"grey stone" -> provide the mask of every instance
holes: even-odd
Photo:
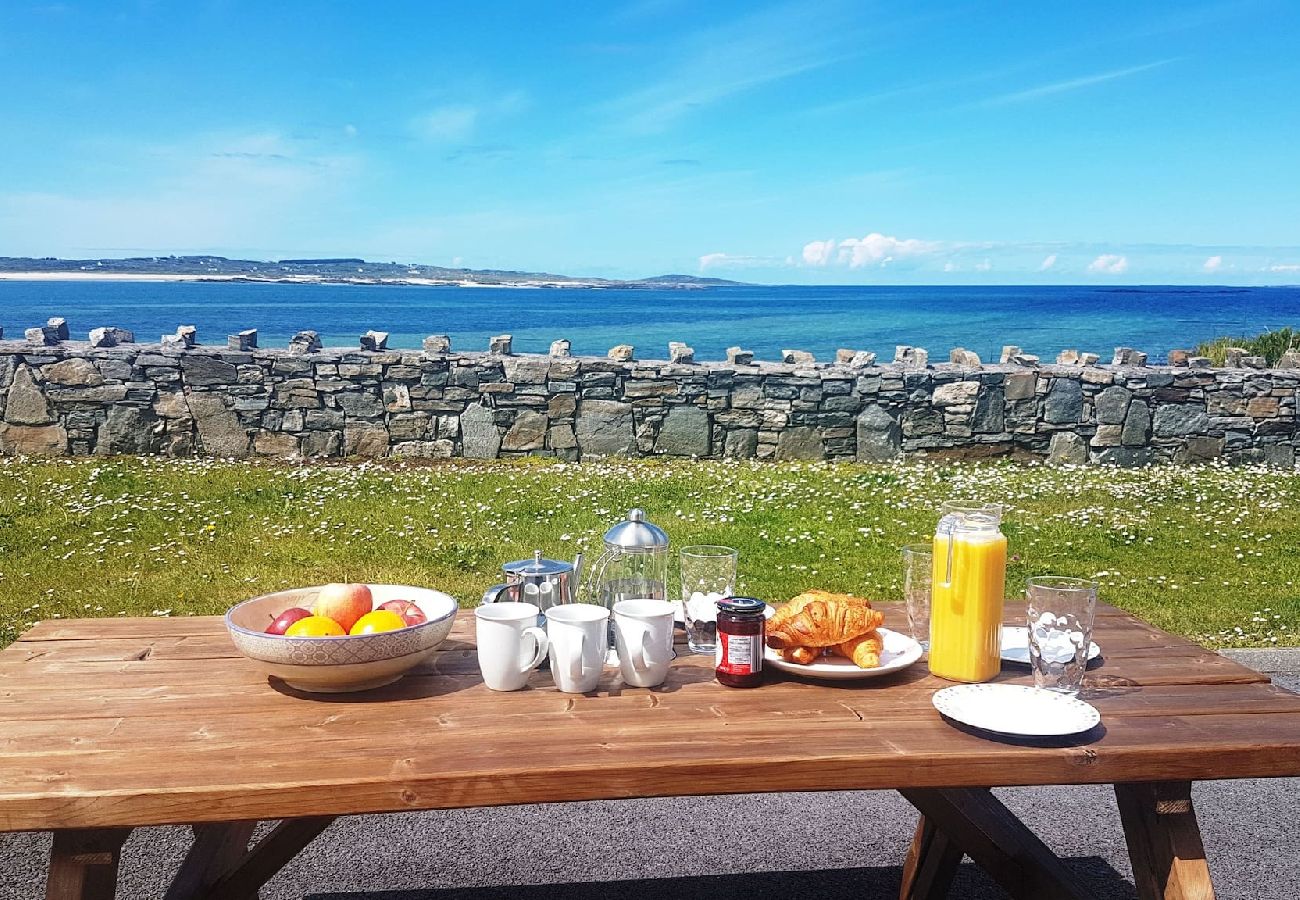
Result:
[[[1284,444],[1269,444],[1264,447],[1264,460],[1266,464],[1277,468],[1294,469],[1296,465],[1296,447]]]
[[[294,458],[299,456],[301,448],[299,440],[296,435],[279,432],[260,431],[253,436],[252,442],[253,452],[258,455],[279,458]]]
[[[1173,458],[1174,462],[1180,464],[1192,464],[1206,462],[1222,456],[1225,446],[1225,441],[1224,437],[1199,436],[1190,436],[1184,444],[1175,451]]]
[[[946,407],[973,404],[979,391],[980,385],[978,381],[960,381],[941,385],[934,391],[931,402],[938,407]]]
[[[1225,349],[1225,365],[1230,368],[1237,368],[1241,367],[1243,358],[1247,355],[1247,350],[1239,347],[1230,347]]]
[[[1147,362],[1147,354],[1129,347],[1119,347],[1115,349],[1112,361],[1112,365],[1119,366],[1145,366]]]
[[[204,356],[188,356],[181,357],[181,368],[183,379],[186,384],[198,386],[226,385],[235,383],[238,379],[237,367],[220,359]]]
[[[572,450],[577,448],[577,441],[573,426],[568,424],[553,425],[548,431],[547,446],[554,450]]]
[[[389,337],[389,332],[383,331],[369,330],[359,337],[360,350],[376,352],[386,350]]]
[[[753,364],[754,356],[752,351],[743,350],[739,347],[733,346],[726,349],[726,359],[729,364],[740,366],[748,366]]]
[[[1189,405],[1164,404],[1157,407],[1153,420],[1153,431],[1156,437],[1180,437],[1206,431],[1209,426],[1209,417],[1203,408]]]
[[[81,386],[98,386],[104,384],[104,379],[101,374],[90,361],[82,358],[72,357],[43,368],[42,373],[48,383],[58,385]]]
[[[660,428],[654,447],[655,453],[675,456],[706,457],[711,454],[711,427],[708,412],[695,406],[672,406]]]
[[[607,354],[608,359],[618,362],[629,362],[634,360],[634,349],[633,345],[627,344],[620,344],[610,349]]]
[[[1138,400],[1134,400],[1129,405],[1124,422],[1121,438],[1124,446],[1143,446],[1149,441],[1151,434],[1151,417],[1149,408],[1145,402]]]
[[[518,414],[508,430],[500,446],[500,450],[515,451],[530,451],[544,448],[549,422],[545,414],[525,410]]]
[[[1003,345],[999,360],[1001,365],[1006,365],[1011,363],[1013,358],[1021,354],[1021,348],[1014,345]]]
[[[435,354],[440,355],[449,353],[451,349],[451,342],[448,335],[431,335],[424,338],[422,344],[423,349],[426,354]]]
[[[36,382],[32,371],[27,365],[19,365],[15,371],[4,408],[4,421],[14,424],[32,426],[49,424],[55,421],[47,398]]]
[[[579,448],[583,458],[628,454],[635,446],[632,406],[628,403],[597,399],[583,399],[579,405],[576,420],[576,432]]]
[[[296,333],[289,342],[289,351],[297,355],[318,352],[323,348],[317,331],[305,330]]]
[[[728,458],[752,458],[756,455],[758,446],[758,431],[753,428],[737,428],[726,432],[723,445],[723,455]]]
[[[65,318],[61,317],[52,317],[47,320],[47,327],[53,330],[56,338],[61,341],[70,339],[70,333],[68,324]]]
[[[1013,372],[1006,375],[1004,383],[1005,397],[1007,401],[1015,401],[1033,398],[1035,394],[1037,379],[1037,374],[1030,372]]]
[[[1276,364],[1276,368],[1281,369],[1300,369],[1300,350],[1294,349],[1289,349],[1283,353]]]
[[[815,357],[812,353],[801,350],[783,349],[781,352],[783,362],[787,364],[800,365],[811,365],[815,363]]]
[[[1263,356],[1244,356],[1241,360],[1241,364],[1244,368],[1255,369],[1264,369],[1268,368],[1267,359]]]
[[[531,355],[527,356],[509,357],[503,361],[503,373],[508,382],[518,385],[546,384],[549,376],[551,363],[550,357]]]
[[[1100,360],[1098,353],[1088,352],[1084,352],[1080,354],[1079,360],[1079,364],[1083,366],[1089,366],[1096,365]]]
[[[88,339],[92,348],[110,348],[118,345],[119,341],[118,333],[118,329],[109,327],[100,327],[91,330],[88,335]]]
[[[850,365],[857,352],[851,349],[841,348],[836,351],[835,363],[838,365]]]
[[[1188,367],[1194,369],[1207,369],[1212,367],[1213,362],[1209,357],[1197,356],[1190,356],[1187,361]]]
[[[31,343],[40,344],[46,346],[54,346],[59,344],[59,339],[57,335],[57,330],[48,326],[29,328],[24,331],[25,340]]]
[[[559,339],[552,342],[550,346],[549,355],[555,357],[571,357],[571,341],[567,339]]]
[[[496,425],[494,412],[481,404],[470,404],[460,416],[460,430],[462,438],[462,452],[465,457],[481,459],[493,459],[498,455],[502,441],[500,429]]]
[[[977,434],[994,434],[1002,432],[1005,428],[1005,400],[1003,387],[985,386],[980,391],[976,399],[976,404],[971,423],[972,431]]]
[[[925,349],[903,345],[897,345],[893,362],[908,368],[925,369],[928,365],[928,353]]]
[[[151,409],[115,404],[109,408],[105,422],[100,428],[94,451],[96,455],[129,454],[152,454],[158,452],[161,434],[152,427],[155,421]]]
[[[1098,426],[1091,441],[1092,447],[1116,447],[1122,444],[1122,425],[1116,424],[1104,424]]]
[[[694,364],[694,349],[682,342],[673,341],[668,343],[669,359],[670,362],[676,364]]]
[[[1167,361],[1170,366],[1175,367],[1187,367],[1189,359],[1191,355],[1190,351],[1179,349],[1170,350],[1167,356]]]
[[[1058,365],[1076,365],[1080,364],[1080,355],[1078,349],[1067,349],[1060,352],[1055,360]]]
[[[850,366],[857,368],[864,368],[874,366],[877,359],[877,353],[870,351],[858,351],[853,357],[850,362]]]
[[[454,452],[454,443],[449,440],[435,440],[433,441],[407,441],[394,444],[391,449],[391,456],[396,457],[435,459],[450,459]]]
[[[197,328],[192,325],[182,325],[177,328],[173,336],[178,344],[184,349],[191,349],[198,343],[197,336]]]
[[[500,355],[508,355],[512,353],[512,337],[509,333],[492,337],[489,342],[489,353]]]
[[[897,418],[876,403],[866,407],[856,420],[857,459],[861,461],[889,461],[901,455],[901,429]]]
[[[187,396],[188,407],[195,423],[201,448],[204,454],[208,456],[242,458],[249,454],[249,435],[234,412],[227,408],[220,393],[194,392]]]
[[[402,384],[389,384],[383,386],[382,393],[384,408],[387,412],[394,413],[404,412],[410,410],[412,406],[409,386]]]
[[[1043,403],[1043,417],[1048,424],[1075,424],[1081,421],[1083,406],[1082,384],[1078,380],[1058,376],[1052,379],[1052,383]]]
[[[228,349],[247,352],[257,348],[258,333],[256,329],[247,329],[231,335],[228,335],[227,342]]]
[[[1036,367],[1041,361],[1039,356],[1030,354],[1025,354],[1021,353],[1016,355],[1011,358],[1010,363],[1014,365],[1026,367]]]
[[[808,426],[793,426],[779,431],[775,455],[777,460],[820,460],[825,458],[825,450],[821,434],[816,428]]]
[[[954,348],[950,351],[950,363],[956,365],[968,368],[979,368],[982,364],[980,358],[977,353],[960,347]]]
[[[1102,449],[1096,454],[1094,461],[1101,465],[1111,465],[1128,468],[1149,465],[1154,459],[1154,452],[1149,448],[1110,447]]]
[[[1098,393],[1094,401],[1097,422],[1103,424],[1121,424],[1125,421],[1132,392],[1120,386],[1110,386]]]
[[[1087,445],[1082,436],[1073,432],[1058,432],[1052,435],[1049,446],[1048,463],[1054,465],[1084,465],[1088,459],[1088,450]]]
[[[381,417],[385,411],[383,398],[377,394],[361,391],[347,391],[336,394],[336,403],[349,417],[372,418]],[[318,405],[313,402],[312,406]]]
[[[345,456],[356,456],[368,458],[378,458],[387,455],[389,446],[389,436],[387,431],[381,424],[361,422],[349,422],[343,430],[343,452]]]
[[[336,457],[340,455],[342,447],[342,435],[340,431],[311,431],[301,436],[301,456],[311,459]]]

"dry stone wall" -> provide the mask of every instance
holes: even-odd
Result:
[[[351,457],[491,458],[536,455],[575,460],[609,456],[656,456],[882,461],[910,455],[1036,457],[1060,462],[1135,465],[1227,459],[1294,467],[1298,443],[1296,412],[1300,370],[1087,364],[1093,359],[1051,366],[1011,353],[1005,365],[979,366],[971,356],[953,355],[960,363],[929,365],[924,351],[904,347],[897,363],[876,365],[874,354],[842,351],[836,364],[820,364],[790,353],[791,363],[756,363],[741,350],[728,363],[695,363],[687,348],[674,350],[677,363],[573,356],[557,341],[556,355],[514,355],[507,335],[493,353],[453,353],[445,339],[429,340],[424,351],[387,350],[383,333],[367,334],[368,350],[320,349],[314,334],[304,331],[286,350],[258,348],[251,332],[231,337],[231,349],[203,346],[189,333],[160,344],[134,344],[125,332],[96,346],[39,330],[25,341],[0,341],[0,453],[34,455],[159,454],[177,456],[332,458]]]

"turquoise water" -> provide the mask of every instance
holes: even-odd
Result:
[[[66,317],[77,339],[101,324],[134,329],[138,340],[154,341],[180,324],[197,325],[201,343],[224,344],[225,335],[246,328],[258,328],[261,346],[282,346],[296,330],[315,329],[328,345],[356,346],[358,334],[370,328],[391,332],[390,347],[418,347],[426,334],[450,333],[455,349],[485,350],[490,335],[511,333],[516,351],[545,351],[555,338],[569,338],[576,354],[604,354],[613,344],[634,343],[639,357],[665,359],[667,341],[681,340],[695,348],[698,359],[722,359],[727,346],[742,345],[764,359],[777,359],[782,349],[804,349],[828,360],[839,347],[873,350],[890,359],[896,343],[927,347],[933,360],[946,360],[949,348],[963,346],[995,360],[1002,344],[1014,344],[1048,359],[1067,346],[1108,355],[1118,345],[1137,347],[1158,360],[1168,351],[1223,334],[1248,334],[1285,325],[1300,325],[1300,287],[1254,288],[1196,287],[733,287],[694,291],[538,289],[218,283],[0,282],[0,325],[10,338],[56,314]]]

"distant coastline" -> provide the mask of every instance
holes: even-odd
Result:
[[[225,282],[287,284],[329,284],[523,288],[698,290],[711,287],[743,284],[723,279],[674,274],[631,280],[579,277],[515,271],[459,269],[417,264],[382,263],[350,258],[264,261],[230,259],[216,256],[175,256],[76,260],[37,258],[0,257],[0,281],[171,282]]]

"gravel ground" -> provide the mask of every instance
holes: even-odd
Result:
[[[559,900],[696,898],[712,900],[798,896],[814,890],[819,900],[896,898],[901,864],[916,818],[909,805],[893,792],[839,792],[808,794],[770,794],[562,804],[344,818],[336,822],[263,890],[262,900]],[[1295,836],[1294,810],[1300,801],[1300,779],[1200,783],[1194,796],[1220,900],[1293,900],[1300,892],[1300,844]],[[1133,897],[1126,849],[1111,789],[1100,787],[1000,789],[997,794],[1069,864],[1086,894],[1101,900]],[[125,850],[118,896],[146,900],[160,897],[188,845],[187,831],[175,827],[135,831]],[[40,900],[49,838],[24,834],[0,836],[0,900]],[[1006,896],[970,863],[963,865],[952,896],[979,900]],[[1267,662],[1277,682],[1300,691],[1300,651],[1274,652]]]

